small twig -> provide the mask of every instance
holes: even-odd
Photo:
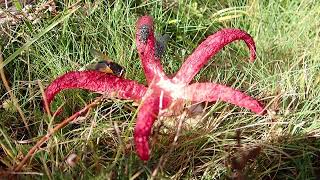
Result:
[[[40,80],[38,80],[38,85],[40,89],[42,95],[43,101],[44,105],[43,103],[46,112],[50,118],[52,117],[49,105],[48,106],[48,102],[47,99],[45,95],[43,86]]]
[[[138,178],[140,174],[144,172],[143,171],[145,170],[141,169],[140,170],[136,172],[133,176],[130,177],[130,180],[133,180],[137,178],[137,176]]]
[[[21,170],[23,166],[30,158],[30,157],[34,155],[37,151],[45,142],[49,140],[52,135],[59,130],[67,125],[76,118],[82,114],[86,112],[91,108],[99,104],[101,100],[106,96],[102,95],[94,100],[93,102],[87,105],[82,109],[71,116],[67,118],[57,125],[37,142],[29,151],[25,157],[23,159],[14,169],[15,172],[17,172]]]
[[[0,74],[3,84],[4,85],[7,92],[8,92],[11,99],[15,107],[20,115],[23,122],[29,134],[30,136],[31,134],[31,132],[28,126],[28,124],[25,115],[22,110],[19,104],[17,99],[14,94],[13,94],[6,77],[4,71],[4,67],[2,68],[0,68]],[[0,45],[0,67],[2,67],[3,61],[2,51],[2,47]]]
[[[62,103],[56,110],[53,114],[52,116],[53,118],[58,116],[62,111],[62,109],[65,103]],[[49,108],[49,110],[50,110],[50,109]]]
[[[43,173],[35,172],[20,172],[6,171],[0,171],[0,177],[2,177],[12,175],[36,175],[43,176]]]

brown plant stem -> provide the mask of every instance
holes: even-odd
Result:
[[[19,164],[14,168],[14,172],[17,172],[21,170],[23,166],[37,151],[45,142],[49,140],[52,135],[59,130],[67,125],[76,118],[82,114],[86,112],[91,108],[99,104],[100,102],[105,96],[102,95],[94,100],[93,102],[87,105],[82,109],[71,116],[65,119],[57,125],[37,142],[29,151],[27,154]]]
[[[8,92],[11,99],[14,104],[15,107],[20,115],[21,118],[29,134],[30,136],[31,134],[31,132],[28,126],[28,124],[25,115],[22,110],[19,104],[17,99],[14,94],[13,94],[6,77],[4,71],[4,67],[2,68],[0,68],[0,74],[3,84],[4,85],[7,92]],[[3,61],[2,51],[2,47],[0,45],[0,67],[2,67]]]
[[[40,80],[39,79],[38,84],[42,95],[44,106],[44,108],[49,117],[52,117],[51,110],[50,112],[50,107],[48,103],[47,98],[46,98],[43,86]]]

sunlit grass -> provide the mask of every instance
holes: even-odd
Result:
[[[147,13],[154,17],[157,34],[170,34],[168,50],[162,62],[168,74],[175,74],[184,60],[205,37],[224,27],[243,29],[253,36],[256,42],[258,57],[254,65],[248,62],[248,50],[243,42],[234,43],[225,48],[195,77],[195,81],[210,81],[225,84],[241,90],[264,102],[270,111],[268,115],[259,117],[244,109],[220,102],[207,105],[205,113],[191,121],[190,125],[184,124],[176,145],[172,146],[178,120],[174,118],[173,123],[167,123],[152,138],[153,147],[151,160],[145,164],[139,160],[134,151],[132,136],[137,107],[130,102],[117,100],[109,100],[98,107],[85,117],[63,129],[48,141],[25,167],[24,172],[39,172],[50,178],[62,178],[66,176],[86,179],[90,177],[101,178],[150,178],[160,159],[164,159],[156,175],[157,178],[220,179],[233,175],[225,164],[229,155],[228,146],[232,147],[236,144],[235,135],[237,129],[241,129],[241,144],[246,145],[260,145],[263,150],[254,162],[247,165],[244,174],[251,179],[271,178],[282,179],[316,179],[316,174],[319,170],[319,153],[320,143],[318,139],[320,131],[319,113],[320,109],[320,53],[319,33],[320,3],[314,0],[296,1],[239,1],[233,0],[211,1],[207,0],[196,3],[187,1],[162,1],[120,2],[98,1],[94,4],[86,2],[69,17],[64,14],[54,18],[44,19],[30,29],[25,22],[7,29],[2,29],[7,35],[1,40],[5,62],[5,70],[14,93],[26,115],[33,135],[29,137],[17,112],[0,109],[0,169],[10,169],[49,128],[60,121],[63,117],[57,117],[52,121],[41,111],[40,102],[42,97],[38,82],[46,86],[55,78],[68,71],[85,69],[88,65],[96,61],[90,53],[90,49],[96,49],[106,53],[112,59],[126,68],[125,77],[146,83],[135,46],[135,23],[138,17]],[[54,101],[53,110],[65,103],[62,116],[66,117],[79,109],[96,96],[87,92],[74,90],[61,93]],[[79,157],[76,166],[72,167],[64,161],[73,152]],[[0,98],[1,104],[9,98],[1,83]],[[66,6],[61,1],[59,12],[66,11],[71,2]],[[39,174],[31,177],[43,178]]]

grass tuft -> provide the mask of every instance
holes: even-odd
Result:
[[[150,161],[144,164],[135,154],[132,136],[137,107],[130,102],[112,99],[107,100],[87,114],[79,118],[77,123],[73,123],[57,132],[39,150],[23,168],[22,178],[51,179],[73,178],[82,179],[96,178],[101,179],[132,179],[161,178],[208,179],[237,178],[258,179],[319,179],[320,120],[320,73],[319,34],[320,2],[314,0],[292,1],[259,1],[255,0],[247,1],[226,0],[212,1],[170,1],[84,1],[75,5],[73,1],[61,1],[57,0],[57,14],[41,19],[39,23],[30,25],[29,21],[22,21],[17,25],[2,25],[0,42],[3,48],[4,63],[0,66],[5,72],[13,93],[26,117],[31,132],[29,136],[18,113],[5,109],[3,105],[10,97],[1,82],[0,87],[0,170],[12,171],[15,163],[21,160],[28,151],[53,125],[82,108],[97,96],[87,92],[76,90],[62,92],[55,100],[52,109],[56,109],[63,104],[64,113],[52,120],[41,111],[41,84],[45,87],[56,77],[70,70],[82,70],[96,61],[90,53],[92,48],[103,52],[127,69],[124,77],[146,83],[135,45],[135,24],[138,17],[147,13],[154,17],[157,34],[169,34],[170,38],[166,54],[162,60],[166,73],[175,74],[184,60],[204,38],[222,28],[240,28],[250,33],[256,41],[258,58],[254,64],[248,62],[248,50],[243,42],[234,43],[225,48],[210,61],[195,78],[195,81],[210,81],[225,84],[241,90],[261,100],[268,106],[269,114],[263,117],[258,117],[243,109],[219,102],[205,105],[205,112],[195,117],[186,116],[180,126],[178,117],[171,119],[165,119],[154,128],[152,156]],[[235,169],[228,160],[232,157],[240,159],[250,159],[242,169]],[[249,151],[254,145],[262,148],[254,159],[245,158],[242,152]],[[71,154],[76,154],[75,165],[70,165],[66,161]],[[237,137],[237,131],[241,131],[241,135]],[[242,148],[238,147],[239,138]]]

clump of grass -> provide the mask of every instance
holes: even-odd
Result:
[[[135,155],[132,139],[132,133],[136,109],[131,102],[116,100],[107,101],[82,118],[78,119],[79,123],[72,124],[62,129],[49,140],[23,169],[26,176],[39,179],[45,176],[49,178],[75,177],[85,179],[90,178],[172,178],[217,179],[233,176],[224,163],[231,154],[224,148],[237,143],[233,136],[238,128],[242,130],[241,142],[245,145],[261,145],[261,152],[254,161],[248,163],[243,171],[243,175],[251,179],[273,178],[300,179],[317,179],[319,168],[319,135],[320,131],[319,114],[320,92],[319,31],[319,2],[315,1],[249,1],[221,0],[223,1],[183,2],[169,1],[137,1],[119,2],[100,1],[82,3],[70,15],[70,7],[74,3],[57,1],[58,16],[47,19],[43,19],[30,30],[28,21],[4,30],[7,37],[2,39],[3,53],[7,78],[29,125],[31,135],[26,134],[26,130],[19,114],[0,108],[0,169],[10,170],[36,142],[42,136],[63,118],[80,109],[96,95],[81,91],[64,92],[56,99],[53,109],[57,109],[62,103],[65,110],[61,117],[50,119],[41,111],[40,102],[42,97],[38,81],[45,86],[56,77],[67,71],[82,69],[94,61],[89,49],[96,49],[107,53],[109,57],[126,68],[126,77],[143,83],[145,81],[134,43],[136,18],[147,12],[154,17],[157,26],[156,31],[160,34],[165,33],[170,35],[168,50],[162,61],[167,73],[175,73],[185,59],[203,38],[221,28],[226,27],[242,28],[253,36],[257,45],[258,59],[253,65],[242,61],[248,56],[245,46],[239,43],[230,45],[217,55],[196,77],[196,81],[209,80],[230,85],[243,90],[255,97],[262,99],[269,109],[269,116],[257,117],[238,108],[222,103],[207,104],[205,112],[195,121],[200,123],[188,128],[183,127],[173,148],[172,143],[177,133],[176,128],[178,123],[167,127],[169,131],[155,131],[152,141],[154,145],[152,159],[144,165]],[[78,158],[74,167],[65,162],[70,154],[76,154]],[[0,101],[4,102],[10,97],[1,83]]]

